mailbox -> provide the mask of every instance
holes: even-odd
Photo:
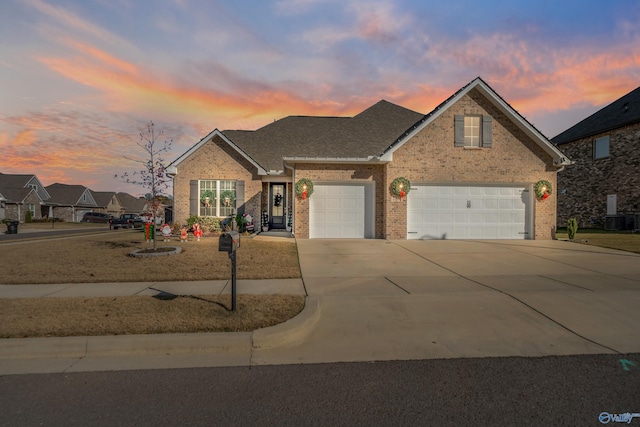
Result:
[[[231,253],[235,252],[240,245],[240,234],[236,231],[230,231],[223,234],[219,237],[219,252],[226,252]]]

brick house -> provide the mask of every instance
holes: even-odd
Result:
[[[640,201],[640,178],[639,174],[640,154],[637,149],[640,143],[640,86],[634,90],[610,104],[551,139],[575,163],[558,174],[558,226],[566,226],[568,218],[576,217],[580,227],[604,227],[608,229],[625,229],[633,225],[632,214],[640,212],[638,208]]]
[[[72,185],[56,183],[46,187],[47,192],[52,196],[46,203],[51,207],[53,217],[62,219],[67,222],[80,222],[86,212],[99,211],[98,206],[94,198],[90,189],[81,185]]]
[[[36,175],[28,174],[6,174],[0,173],[0,220],[9,219],[24,222],[29,211],[32,219],[38,219],[47,215],[44,201],[48,200],[50,196]]]
[[[254,131],[213,131],[176,159],[167,170],[173,178],[175,221],[182,224],[191,215],[224,217],[233,214],[247,213],[259,220],[263,212],[267,214],[269,228],[283,228],[290,222],[297,238],[460,239],[550,239],[554,237],[556,222],[556,193],[552,191],[550,197],[537,198],[533,192],[537,182],[546,181],[555,190],[557,170],[570,163],[561,151],[528,122],[480,78],[476,78],[426,115],[383,101],[352,117],[287,117]],[[399,184],[404,182],[411,185],[402,198]],[[307,184],[307,198],[303,193],[303,184]]]

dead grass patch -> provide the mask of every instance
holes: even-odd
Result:
[[[243,295],[237,295],[237,310],[232,313],[230,296],[180,296],[165,298],[146,296],[83,298],[0,299],[0,338],[83,336],[92,336],[136,334],[183,333],[206,332],[243,332],[271,326],[281,323],[297,315],[304,308],[304,297],[297,295]]]
[[[215,280],[230,278],[230,261],[227,253],[218,252],[218,237],[203,238],[200,242],[192,241],[181,243],[175,239],[171,242],[158,242],[158,246],[180,246],[183,250],[181,254],[161,257],[134,258],[127,255],[134,250],[147,248],[152,244],[144,242],[141,231],[115,230],[113,232],[81,237],[14,244],[2,242],[3,266],[0,270],[0,284],[86,283],[109,282],[173,281]],[[297,249],[293,239],[281,242],[263,241],[241,236],[241,245],[237,253],[237,278],[242,279],[280,279],[301,277]]]

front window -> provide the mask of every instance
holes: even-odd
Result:
[[[598,159],[609,157],[609,136],[605,136],[596,139],[593,144],[593,158],[597,160]]]
[[[34,216],[35,218],[35,204],[27,204],[26,207],[27,207],[27,211],[29,211],[33,219]]]
[[[236,181],[226,180],[200,180],[199,185],[200,207],[199,216],[214,216],[218,217],[229,216],[235,213],[236,201]]]
[[[469,147],[481,147],[481,116],[464,116],[464,146]]]

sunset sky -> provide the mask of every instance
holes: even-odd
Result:
[[[640,0],[525,1],[332,0],[228,1],[200,0],[1,0],[0,5],[0,172],[36,174],[45,186],[55,183],[81,184],[97,191],[127,191],[137,196],[145,191],[122,183],[113,177],[139,167],[125,158],[143,154],[135,145],[146,122],[152,119],[165,134],[160,138],[175,141],[166,159],[169,163],[213,129],[255,129],[288,115],[354,115],[383,98],[424,114],[479,75],[549,139],[640,85]]]

